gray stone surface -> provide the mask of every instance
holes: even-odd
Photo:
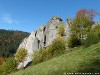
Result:
[[[48,22],[46,26],[43,26],[43,25],[39,27],[40,28],[36,31],[33,31],[28,38],[25,38],[20,45],[19,48],[25,48],[26,49],[28,53],[25,60],[22,61],[24,62],[20,62],[17,68],[18,69],[23,68],[21,67],[26,67],[27,64],[32,61],[33,57],[32,55],[34,51],[34,50],[38,50],[45,47],[49,46],[51,43],[52,45],[52,43],[56,38],[59,32],[59,26],[63,23],[64,24],[61,18],[59,17],[52,17],[49,22]],[[67,40],[69,33],[70,27],[66,22],[65,27],[65,32],[64,30],[65,36],[63,36],[64,40],[68,41]]]
[[[36,31],[33,31],[28,38],[25,38],[22,42],[19,47],[19,50],[21,48],[25,48],[26,49],[28,53],[25,60],[24,59],[22,63],[21,61],[17,67],[17,69],[19,69],[26,66],[28,63],[32,61],[33,57],[32,55],[34,50],[38,50],[39,46],[38,39],[39,38],[35,37],[36,33]]]
[[[40,26],[40,27],[37,31],[36,37],[37,37],[39,42],[39,46],[38,49],[40,49],[44,47],[44,41],[45,43],[44,39],[45,35],[44,34],[45,30],[45,26]]]
[[[70,33],[70,26],[67,22],[65,25],[65,32],[64,30],[65,36],[63,36],[63,38],[66,42],[68,40]]]
[[[24,48],[29,51],[28,52],[28,53],[32,53],[34,49],[35,50],[38,50],[39,46],[38,39],[35,35],[36,33],[36,31],[33,31],[28,38],[25,38],[20,45],[19,48]]]
[[[46,36],[46,46],[50,45],[54,39],[56,39],[57,36],[59,31],[59,28],[58,28],[61,23],[62,23],[62,19],[59,17],[52,17],[50,21],[47,23],[45,32]]]

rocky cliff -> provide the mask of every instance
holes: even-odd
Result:
[[[59,32],[59,26],[63,23],[65,27],[64,31],[65,29],[64,33],[66,34],[63,36],[64,40],[67,40],[69,33],[69,26],[66,22],[65,24],[60,17],[52,17],[48,23],[44,26],[43,25],[39,27],[37,31],[32,31],[32,32],[29,37],[24,39],[21,44],[20,43],[19,50],[21,48],[25,48],[27,50],[28,54],[26,58],[27,59],[22,62],[20,62],[17,68],[18,69],[22,68],[20,67],[25,67],[28,63],[32,61],[33,57],[32,59],[33,56],[32,55],[34,51],[34,50],[38,50],[45,47],[49,46],[52,42],[53,41],[55,40]]]

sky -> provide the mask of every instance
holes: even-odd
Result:
[[[0,29],[13,30],[19,30],[28,32],[32,32],[33,30],[37,30],[40,26],[41,25],[47,25],[45,24],[49,21],[52,16],[61,16],[61,18],[62,18],[64,22],[66,22],[66,18],[69,17],[74,18],[75,15],[77,11],[84,8],[89,9],[94,9],[98,11],[99,13],[100,11],[100,0],[0,0]],[[93,19],[95,20],[100,21],[100,16],[97,16]]]

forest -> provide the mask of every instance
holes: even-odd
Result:
[[[28,37],[30,33],[16,30],[8,30],[0,29],[0,57],[6,57],[6,58],[11,56],[14,55],[14,54],[16,51],[19,45],[25,37]]]

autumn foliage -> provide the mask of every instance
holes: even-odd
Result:
[[[0,65],[1,65],[5,62],[5,58],[3,57],[1,57],[0,60]]]
[[[76,14],[76,17],[79,18],[88,17],[86,18],[93,19],[96,15],[97,14],[96,10],[92,9],[83,9],[79,10]]]
[[[94,23],[93,19],[97,14],[96,10],[92,9],[82,9],[78,11],[77,12],[73,22],[72,29],[73,30],[77,32],[80,32],[81,29],[84,29],[85,32],[89,31]]]
[[[76,15],[73,21],[72,20],[71,31],[72,35],[71,36],[68,40],[68,46],[70,47],[74,47],[81,44],[80,41],[81,43],[81,39],[85,39],[87,35],[87,33],[91,31],[92,25],[96,22],[93,21],[94,17],[98,14],[96,10],[92,9],[82,9],[78,11],[77,11]]]
[[[29,36],[29,33],[21,31],[14,30],[16,31],[12,30],[8,30],[0,29],[0,57],[6,57],[4,58],[9,57],[14,55],[15,52],[16,54],[16,51],[19,45],[22,41],[24,38]]]

